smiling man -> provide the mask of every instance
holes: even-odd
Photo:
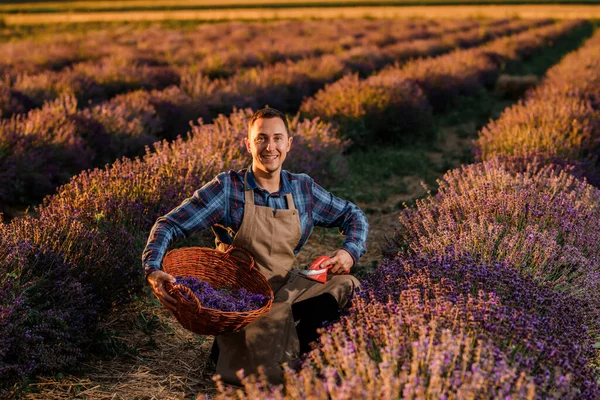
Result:
[[[238,332],[219,335],[212,353],[218,359],[216,372],[227,382],[240,384],[235,372],[243,368],[246,375],[256,372],[261,364],[271,383],[283,382],[281,363],[291,361],[310,349],[309,344],[318,337],[317,329],[326,321],[334,321],[359,284],[357,279],[348,274],[349,270],[366,251],[368,224],[364,213],[353,203],[343,200],[326,191],[305,174],[293,174],[281,168],[292,147],[293,140],[285,116],[275,109],[267,108],[258,111],[249,119],[246,150],[252,155],[252,165],[248,169],[224,172],[198,190],[178,207],[158,219],[152,229],[142,257],[147,279],[155,294],[164,306],[173,311],[176,302],[164,289],[165,280],[174,281],[173,277],[161,270],[161,262],[170,243],[177,238],[184,237],[212,227],[218,249],[225,250],[231,245],[241,247],[253,254],[258,270],[267,278],[276,296],[270,311]],[[331,266],[330,273],[325,285],[290,273],[297,253],[303,247],[315,226],[336,227],[346,236],[342,248],[333,251],[329,260],[323,263],[322,267]]]

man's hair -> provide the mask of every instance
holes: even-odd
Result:
[[[256,120],[261,119],[279,118],[283,121],[287,134],[288,132],[288,137],[291,137],[291,134],[286,116],[280,111],[276,109],[268,107],[259,110],[254,113],[250,118],[248,122],[248,137],[249,135],[251,126],[253,125]]]

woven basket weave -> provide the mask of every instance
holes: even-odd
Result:
[[[237,331],[270,310],[273,299],[273,292],[268,282],[255,266],[253,256],[244,249],[232,246],[224,252],[208,248],[194,247],[181,248],[169,251],[163,259],[163,270],[173,276],[191,276],[206,282],[215,288],[226,287],[236,291],[242,287],[253,293],[265,295],[270,297],[267,303],[259,309],[247,312],[227,312],[215,309],[203,307],[190,289],[184,285],[167,283],[165,285],[167,292],[178,301],[174,315],[184,328],[201,335],[216,335],[224,333]],[[237,252],[241,253],[242,257],[233,254]]]

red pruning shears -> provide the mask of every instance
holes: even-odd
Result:
[[[327,281],[327,276],[329,269],[334,265],[330,265],[323,267],[320,266],[325,262],[331,258],[328,256],[319,256],[308,266],[304,270],[296,271],[292,271],[291,273],[323,284]]]

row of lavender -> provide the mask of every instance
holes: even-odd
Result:
[[[305,115],[316,116],[335,122],[356,147],[374,142],[387,143],[401,143],[414,137],[429,139],[434,132],[432,113],[442,111],[453,104],[459,96],[470,96],[494,84],[503,66],[530,56],[541,48],[544,42],[551,43],[582,24],[578,22],[566,22],[561,24],[542,27],[505,38],[501,38],[479,47],[452,53],[427,60],[414,60],[402,66],[396,65],[386,68],[364,80],[355,75],[346,77],[318,92],[315,96],[304,101],[300,109]]]
[[[581,51],[570,56],[570,62],[562,63],[549,71],[546,81],[542,86],[531,92],[525,100],[505,111],[498,120],[488,125],[481,133],[477,145],[477,152],[482,160],[486,160],[494,156],[500,156],[514,168],[522,171],[530,160],[535,160],[539,163],[571,168],[573,173],[586,179],[596,186],[600,186],[600,169],[598,165],[598,157],[600,146],[600,78],[598,71],[600,64],[600,54],[588,51]],[[588,46],[599,48],[600,38],[597,36],[589,41]]]
[[[448,172],[439,183],[439,191],[402,213],[394,245],[378,270],[365,279],[362,295],[354,300],[350,314],[326,330],[317,346],[297,372],[288,368],[285,386],[271,389],[262,379],[246,378],[245,392],[236,391],[236,398],[294,399],[467,398],[510,398],[599,399],[597,344],[600,331],[600,189],[577,177],[583,164],[588,172],[600,139],[600,32],[552,68],[541,86],[529,94],[526,100],[506,110],[501,117],[484,128],[476,145],[484,161]],[[219,398],[229,398],[234,392],[221,386]]]
[[[39,216],[15,219],[9,224],[0,224],[0,257],[2,261],[3,277],[0,293],[0,305],[3,317],[0,326],[1,349],[0,358],[0,371],[3,381],[13,381],[30,374],[55,370],[75,363],[82,358],[82,348],[93,342],[98,317],[112,306],[128,300],[144,284],[138,258],[149,230],[155,219],[175,206],[185,194],[190,194],[218,172],[230,168],[240,168],[247,163],[241,140],[245,133],[245,121],[251,110],[233,112],[229,118],[221,116],[208,125],[194,126],[186,141],[180,138],[171,143],[165,141],[154,144],[154,150],[141,159],[119,161],[104,170],[86,171],[61,188],[57,194],[46,199],[38,210]],[[343,176],[343,160],[336,156],[349,143],[339,138],[331,125],[314,120],[299,121],[296,117],[291,126],[297,133],[294,155],[286,169],[304,171],[327,186],[332,176]],[[545,32],[549,36],[568,31],[575,24],[562,24]],[[506,49],[514,49],[514,41],[505,41]],[[536,38],[537,33],[522,37],[525,44],[529,36]],[[460,51],[455,53],[458,58],[462,57]],[[431,61],[423,59],[424,66]],[[537,46],[545,45],[542,39]]]
[[[119,96],[100,105],[79,109],[77,100],[71,95],[66,95],[24,115],[0,122],[0,204],[38,203],[40,199],[81,170],[103,165],[123,156],[133,157],[143,153],[144,147],[164,138],[172,139],[189,129],[189,122],[201,117],[208,120],[220,113],[229,113],[232,107],[256,109],[267,104],[282,110],[295,112],[304,97],[314,93],[326,83],[335,81],[348,71],[371,70],[393,60],[404,60],[417,56],[431,56],[461,47],[472,47],[496,37],[548,24],[548,21],[505,21],[482,32],[477,28],[446,35],[443,39],[438,38],[399,43],[379,52],[379,62],[361,63],[351,58],[346,62],[340,56],[330,55],[303,60],[293,63],[281,63],[268,67],[243,71],[227,79],[210,80],[200,73],[191,73],[183,77],[179,85],[162,90],[138,91]],[[369,60],[376,56],[371,53]]]
[[[449,21],[441,24],[425,21],[418,22],[385,20],[378,27],[374,21],[348,20],[329,23],[310,21],[285,21],[263,24],[243,24],[236,22],[201,26],[194,31],[153,29],[137,30],[97,31],[76,36],[54,37],[51,43],[28,40],[0,45],[0,52],[5,56],[0,63],[0,74],[3,78],[0,95],[0,116],[6,117],[17,112],[22,113],[65,94],[72,94],[80,102],[105,100],[118,93],[138,89],[161,89],[169,85],[177,84],[189,73],[201,74],[209,78],[226,77],[236,74],[241,70],[332,54],[340,55],[349,62],[364,57],[365,53],[377,53],[387,47],[393,48],[399,43],[411,40],[437,38],[441,42],[445,33],[473,28],[477,25],[476,21]],[[488,25],[504,24],[507,20],[498,20]]]
[[[0,49],[5,57],[0,62],[0,72],[14,78],[21,73],[36,74],[47,70],[60,71],[81,62],[93,62],[118,54],[131,61],[149,65],[170,65],[174,66],[195,65],[205,74],[210,75],[214,65],[227,69],[226,75],[235,73],[239,68],[266,65],[280,61],[297,59],[342,51],[355,47],[379,47],[409,38],[426,37],[449,30],[459,30],[481,25],[482,21],[466,20],[416,20],[380,19],[375,21],[363,19],[341,19],[326,21],[309,21],[239,22],[235,21],[213,24],[197,24],[187,28],[167,29],[154,26],[144,29],[133,24],[99,29],[88,29],[84,32],[75,33],[71,31],[0,44]],[[492,20],[482,26],[504,23],[504,20]]]

